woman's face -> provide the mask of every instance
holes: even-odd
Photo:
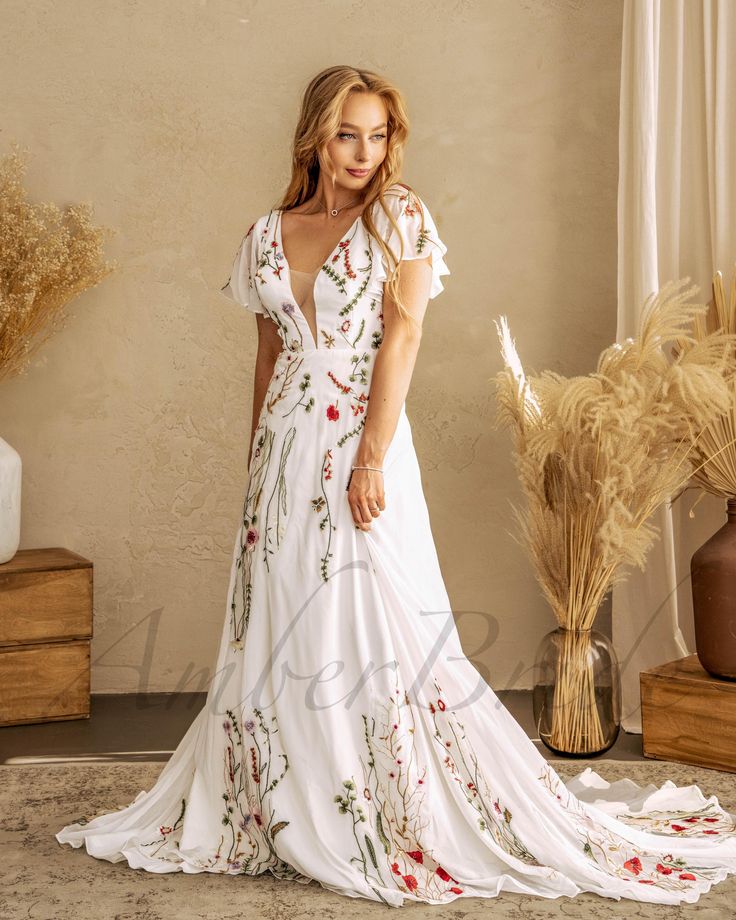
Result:
[[[336,174],[335,187],[339,185],[351,191],[359,191],[368,185],[378,167],[385,158],[387,150],[387,108],[382,98],[375,93],[355,93],[349,95],[343,107],[339,134],[328,143],[327,149],[334,165]]]

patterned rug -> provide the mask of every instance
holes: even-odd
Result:
[[[325,890],[315,881],[306,886],[275,878],[269,873],[257,877],[177,873],[158,875],[132,869],[124,862],[114,864],[92,858],[83,850],[60,845],[52,835],[83,813],[88,816],[126,806],[140,790],[150,788],[163,767],[162,763],[72,763],[0,767],[0,839],[1,851],[0,917],[9,920],[191,920],[278,920],[385,917],[390,908],[375,902],[342,896]],[[457,918],[503,918],[507,920],[542,920],[547,917],[580,920],[601,917],[643,918],[653,920],[699,916],[703,920],[732,920],[736,914],[736,875],[717,885],[696,904],[678,907],[605,899],[585,892],[574,898],[543,899],[503,892],[495,899],[461,898],[448,905],[406,904],[413,920]],[[679,785],[698,784],[705,795],[715,794],[727,810],[736,811],[736,775],[660,761],[550,760],[564,780],[590,766],[610,782],[628,776],[640,785],[661,784],[668,778]]]

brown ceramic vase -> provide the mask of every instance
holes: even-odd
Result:
[[[727,499],[727,522],[693,554],[691,561],[691,573],[696,649],[699,660],[705,670],[715,677],[730,680],[736,680],[736,499]]]

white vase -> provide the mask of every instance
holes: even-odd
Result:
[[[20,539],[21,491],[21,458],[17,451],[0,437],[0,565],[12,559],[18,550]]]

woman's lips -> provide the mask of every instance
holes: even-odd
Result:
[[[363,177],[367,175],[371,171],[368,169],[359,170],[353,169],[346,169],[349,173],[357,177]]]

